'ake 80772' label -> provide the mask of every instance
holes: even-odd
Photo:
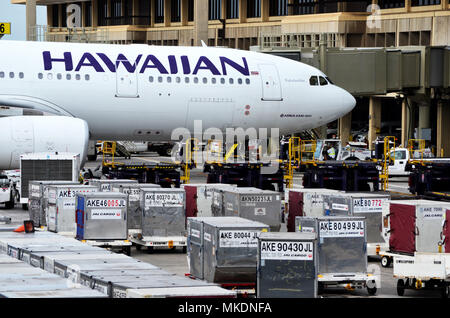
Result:
[[[321,238],[330,237],[363,237],[365,232],[364,221],[360,220],[357,221],[353,220],[331,220],[327,221],[323,221],[319,222],[319,232]]]
[[[286,260],[313,260],[313,242],[303,242],[281,241],[261,241],[260,251],[261,259],[264,260],[279,260],[281,259]]]

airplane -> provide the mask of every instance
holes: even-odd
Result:
[[[203,131],[213,126],[225,132],[226,128],[279,128],[280,136],[321,126],[343,116],[352,110],[356,103],[353,96],[343,89],[337,86],[321,71],[303,63],[272,55],[235,49],[211,47],[153,46],[142,44],[117,45],[102,44],[12,41],[0,41],[0,105],[38,110],[54,116],[16,116],[0,118],[0,169],[13,169],[18,167],[20,154],[32,152],[63,151],[80,153],[80,158],[86,158],[88,140],[126,140],[145,141],[170,140],[172,131],[182,126],[193,132],[195,120],[201,120]]]

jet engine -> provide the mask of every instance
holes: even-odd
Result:
[[[0,118],[0,170],[16,169],[20,167],[20,155],[25,153],[46,152],[71,152],[80,154],[81,166],[83,166],[86,158],[89,138],[89,134],[88,125],[86,121],[76,118],[61,116],[14,116],[8,117]]]

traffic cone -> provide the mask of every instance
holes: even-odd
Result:
[[[14,232],[24,232],[25,230],[24,225],[19,226],[16,230],[15,228]]]

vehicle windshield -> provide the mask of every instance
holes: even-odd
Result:
[[[0,178],[0,186],[3,187],[9,187],[10,183],[9,179],[5,178]]]
[[[406,151],[395,151],[394,153],[393,151],[392,157],[397,160],[402,160],[406,159]]]

